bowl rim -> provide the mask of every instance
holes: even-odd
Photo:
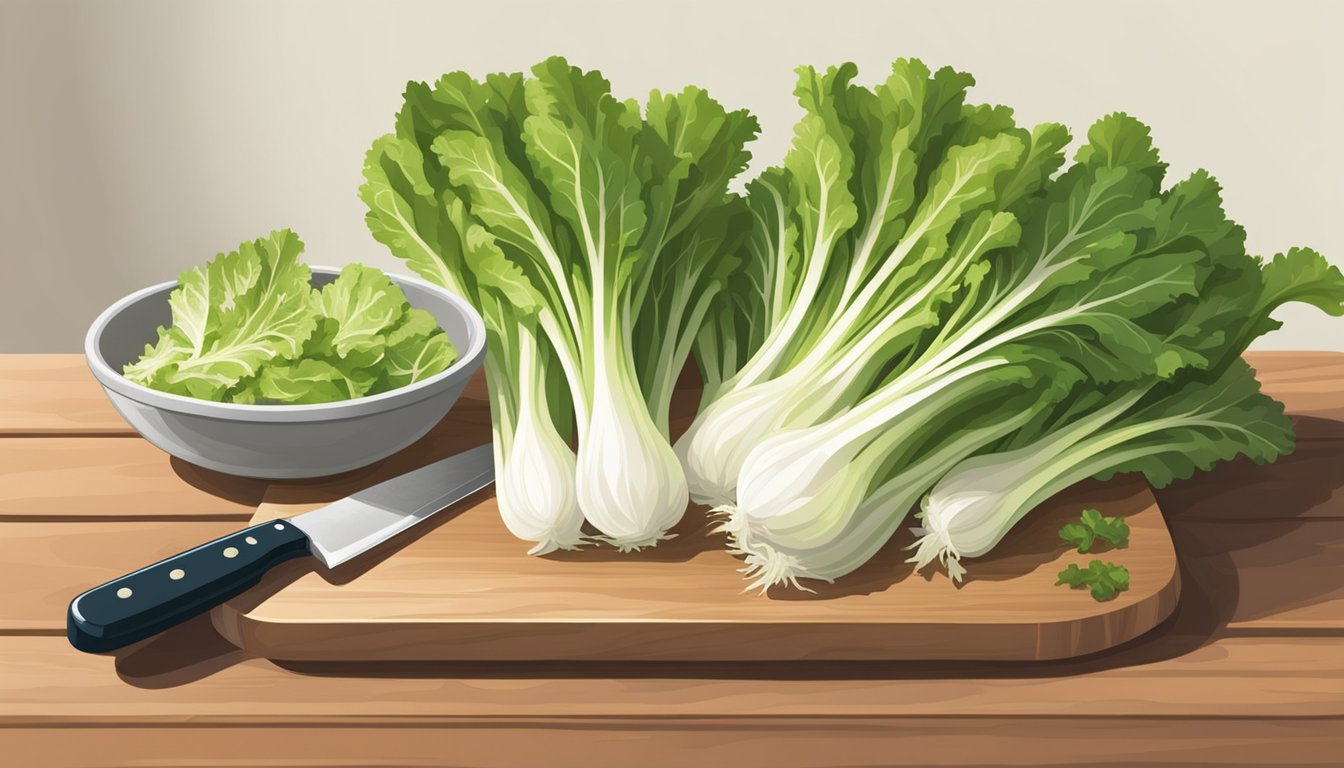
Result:
[[[443,371],[418,382],[374,395],[328,403],[259,405],[209,401],[160,391],[132,382],[111,366],[102,356],[100,346],[102,335],[111,320],[131,306],[159,292],[176,288],[180,280],[167,281],[142,288],[114,302],[93,321],[85,336],[85,358],[92,372],[102,386],[122,396],[149,406],[173,412],[238,421],[293,422],[338,420],[394,410],[436,395],[451,379],[469,377],[482,363],[486,349],[486,330],[480,312],[464,298],[453,292],[415,276],[387,273],[394,282],[410,284],[438,295],[444,299],[466,319],[469,330],[469,347],[460,351],[459,359]],[[338,276],[342,268],[322,265],[310,265],[311,274]]]

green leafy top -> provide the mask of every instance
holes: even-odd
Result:
[[[521,73],[491,75],[481,81],[461,71],[445,75],[432,85],[410,83],[394,134],[380,138],[366,156],[364,198],[371,232],[422,274],[444,285],[461,285],[463,293],[484,309],[496,366],[514,366],[517,325],[544,332],[537,353],[556,360],[568,384],[577,414],[583,414],[598,379],[624,381],[643,394],[659,428],[666,430],[666,402],[695,337],[734,262],[732,254],[746,229],[737,218],[746,214],[726,187],[750,159],[745,147],[759,127],[745,111],[729,111],[695,86],[675,93],[652,92],[645,106],[615,97],[606,78],[554,56]],[[528,298],[519,305],[503,300],[496,271],[507,273],[507,295]],[[472,250],[492,255],[473,259]]]

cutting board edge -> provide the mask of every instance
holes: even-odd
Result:
[[[1051,661],[1082,657],[1108,650],[1141,637],[1165,622],[1180,601],[1179,567],[1175,566],[1165,584],[1142,599],[1108,611],[1073,620],[1041,623],[947,622],[829,622],[825,623],[692,621],[668,622],[625,620],[599,621],[537,621],[526,643],[529,653],[515,652],[488,637],[489,621],[366,622],[353,633],[348,625],[316,621],[260,620],[227,604],[212,612],[212,624],[229,642],[252,655],[284,662],[671,662],[904,661]],[[623,646],[607,648],[597,660],[590,646],[580,642],[586,627],[624,623]],[[939,639],[989,631],[1021,635],[1019,642],[994,642],[949,652]],[[902,646],[884,642],[883,635],[907,633],[916,626],[927,639],[923,644]],[[538,632],[558,631],[557,641],[569,631],[577,635],[555,646],[555,653],[538,653]],[[713,624],[719,649],[706,648],[697,631]],[[792,644],[773,644],[763,641],[787,626]],[[845,637],[851,645],[827,648],[821,634]],[[310,643],[309,639],[318,626],[331,645]],[[1106,629],[1118,622],[1124,628],[1118,632]],[[566,645],[580,650],[565,653]],[[1034,646],[1031,654],[1019,650]]]
[[[819,619],[791,614],[777,619],[759,611],[741,620],[718,609],[703,616],[661,616],[653,609],[646,615],[562,618],[526,615],[494,620],[495,613],[437,616],[430,613],[402,618],[393,613],[354,618],[287,605],[278,611],[271,610],[276,593],[259,601],[236,600],[212,612],[212,621],[223,637],[250,654],[279,661],[308,662],[346,661],[513,662],[787,661],[796,660],[894,661],[911,660],[1041,661],[1086,656],[1129,642],[1158,626],[1174,611],[1180,596],[1179,560],[1165,515],[1148,485],[1133,477],[1103,498],[1138,502],[1150,521],[1145,528],[1161,538],[1142,537],[1154,551],[1136,588],[1110,603],[1095,604],[1086,594],[1059,588],[1062,611],[1045,612],[1037,622],[995,612],[966,611],[968,620],[946,620],[938,612],[916,620],[896,611],[888,621],[868,614],[860,621],[839,610]],[[284,513],[283,506],[263,505],[256,510],[255,519],[268,519]],[[475,535],[496,535],[476,529]]]

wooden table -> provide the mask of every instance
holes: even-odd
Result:
[[[1182,601],[1174,616],[1154,632],[1114,651],[1073,661],[1025,664],[947,663],[721,663],[281,665],[243,655],[200,620],[112,655],[84,655],[68,647],[63,612],[74,593],[242,525],[263,497],[265,485],[212,474],[169,458],[128,431],[75,355],[0,356],[0,764],[17,766],[414,765],[924,765],[1339,764],[1344,758],[1344,354],[1264,353],[1250,355],[1269,391],[1285,401],[1298,422],[1299,449],[1269,468],[1238,461],[1158,493],[1182,559]]]

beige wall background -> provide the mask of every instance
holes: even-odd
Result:
[[[894,57],[915,56],[974,72],[978,100],[1012,104],[1023,121],[1062,120],[1078,135],[1099,115],[1123,109],[1150,123],[1174,175],[1208,167],[1225,184],[1227,208],[1248,229],[1251,248],[1266,255],[1299,244],[1313,246],[1344,265],[1344,151],[1341,147],[1344,3],[1320,2],[894,2],[681,0],[677,2],[227,2],[0,2],[0,352],[78,351],[88,323],[113,300],[277,227],[294,227],[307,242],[309,262],[335,264],[358,260],[393,270],[401,268],[366,232],[357,193],[363,152],[374,137],[389,130],[405,82],[460,68],[476,73],[521,69],[555,52],[605,72],[621,95],[699,83],[727,104],[749,107],[764,124],[753,167],[759,170],[783,154],[794,123],[793,66],[854,60],[867,81],[878,80]],[[1344,349],[1344,322],[1288,307],[1283,330],[1260,343],[1261,348]]]

